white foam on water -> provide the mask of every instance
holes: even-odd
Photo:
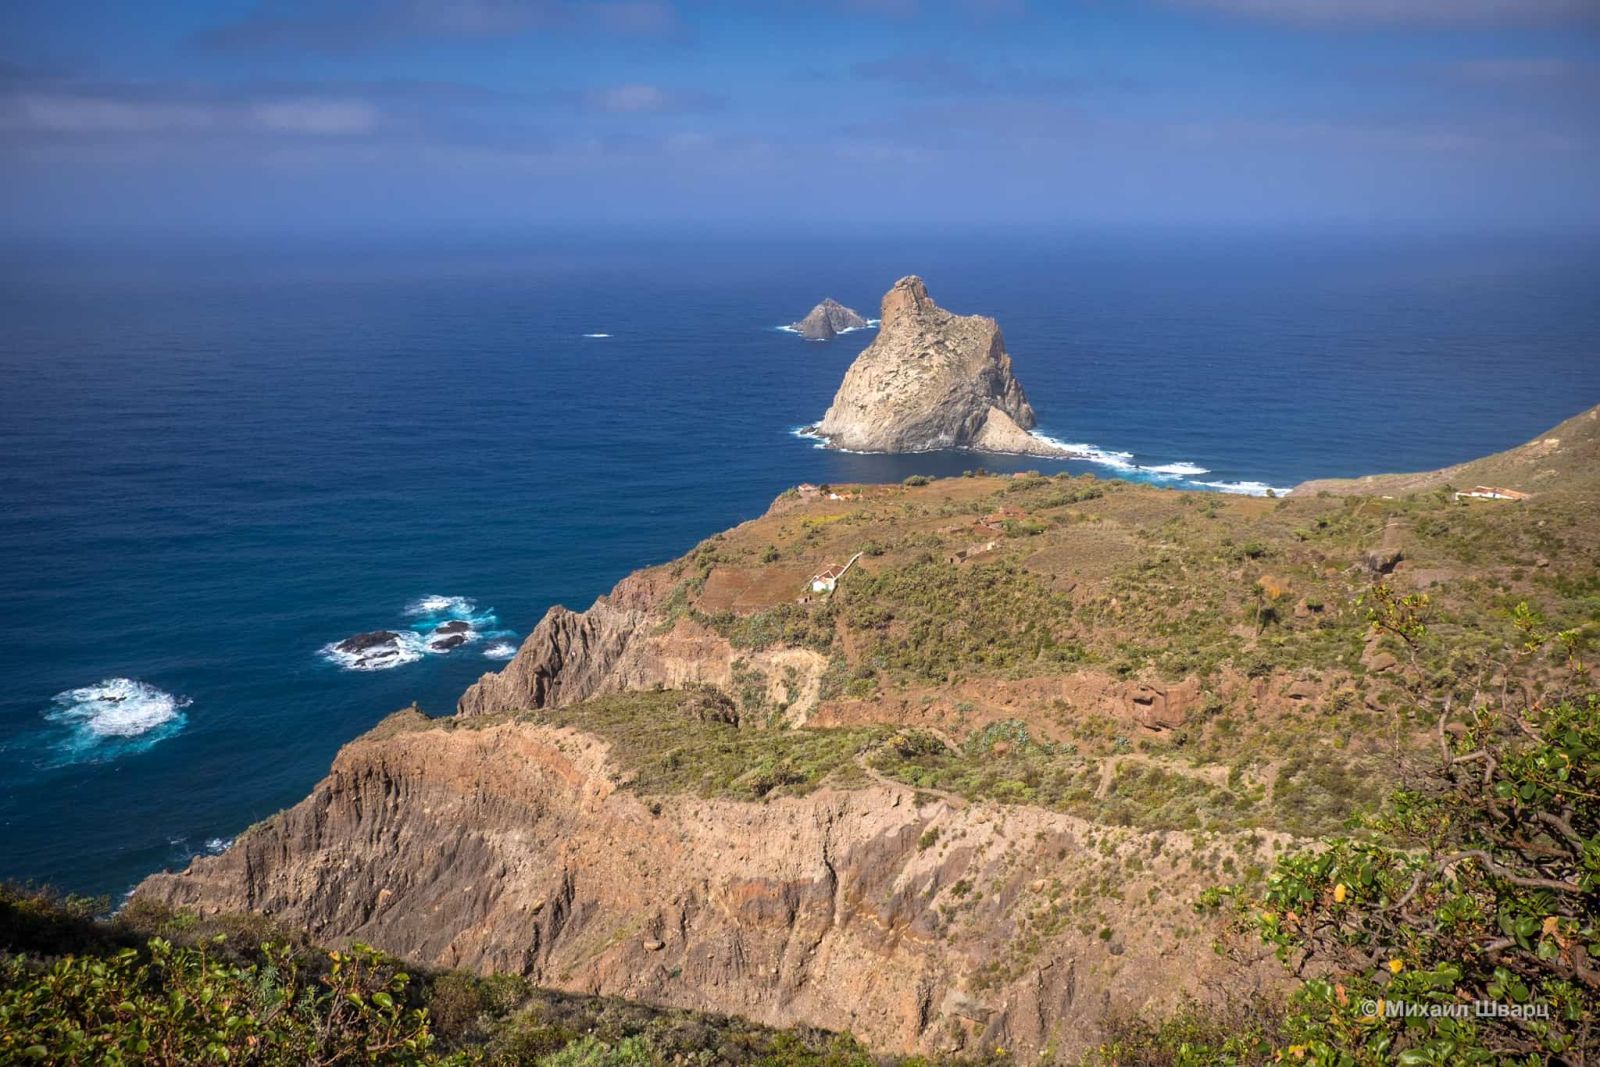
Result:
[[[475,603],[466,597],[437,595],[428,595],[418,599],[406,607],[405,612],[408,616],[420,616],[446,614],[459,618],[470,616],[476,609]]]
[[[1281,497],[1289,493],[1291,488],[1269,486],[1265,483],[1257,481],[1235,481],[1231,482],[1216,481],[1195,483],[1227,493],[1264,497],[1270,494]]]
[[[591,332],[583,334],[583,338],[594,339],[602,339],[609,338],[613,335],[605,332]]]
[[[484,648],[482,655],[486,658],[494,660],[507,660],[513,658],[517,652],[517,647],[514,643],[507,641],[497,641]]]
[[[1151,474],[1184,477],[1191,477],[1210,473],[1209,469],[1190,462],[1177,462],[1168,464],[1142,466],[1138,469]]]
[[[1033,436],[1065,453],[1071,453],[1062,457],[1081,460],[1094,463],[1118,470],[1134,470],[1141,469],[1133,461],[1133,453],[1104,449],[1093,444],[1064,442],[1036,431]]]
[[[1221,492],[1255,496],[1284,495],[1291,490],[1257,481],[1199,481],[1198,476],[1211,473],[1210,469],[1189,461],[1180,461],[1163,464],[1141,465],[1135,461],[1135,453],[1103,448],[1094,444],[1068,442],[1034,431],[1032,436],[1061,452],[1059,458],[1093,463],[1116,471],[1163,480],[1180,480],[1194,487],[1214,489]],[[813,447],[851,454],[878,454],[882,453],[831,447],[826,438],[811,431],[811,426],[791,427],[790,435],[813,442]],[[1017,455],[1032,455],[1032,453],[1013,453]]]
[[[126,678],[112,678],[90,686],[65,691],[53,697],[51,709],[44,714],[47,719],[69,725],[85,740],[94,741],[138,738],[165,726],[180,727],[185,719],[180,710],[191,702],[145,683]]]
[[[394,641],[358,652],[348,652],[337,647],[341,642],[332,642],[320,649],[320,654],[327,660],[347,670],[358,671],[372,671],[389,669],[420,660],[429,650],[422,634],[410,630],[397,632]]]

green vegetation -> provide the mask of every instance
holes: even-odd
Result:
[[[1279,858],[1263,889],[1236,886],[1208,891],[1202,908],[1227,908],[1236,931],[1258,937],[1307,978],[1294,990],[1279,1018],[1249,1031],[1245,1046],[1202,1031],[1174,1045],[1172,1035],[1187,1033],[1194,1019],[1181,1016],[1107,1050],[1117,1062],[1258,1063],[1288,1059],[1324,1065],[1584,1064],[1600,1046],[1600,694],[1589,688],[1588,671],[1530,609],[1520,605],[1511,612],[1521,638],[1498,665],[1510,678],[1549,677],[1547,656],[1563,663],[1567,682],[1547,681],[1543,700],[1518,699],[1509,680],[1493,698],[1477,690],[1459,711],[1452,694],[1434,698],[1437,750],[1368,822],[1372,835],[1360,840],[1343,837]],[[1373,598],[1372,625],[1402,641],[1413,663],[1427,663],[1434,637],[1424,618],[1427,600],[1379,593]],[[1412,677],[1417,700],[1431,699],[1421,673]]]
[[[95,919],[96,903],[0,886],[0,1063],[166,1067],[235,1064],[269,1067],[380,1065],[384,1067],[645,1067],[729,1065],[755,1067],[930,1067],[931,1063],[1001,1065],[1005,1058],[935,1061],[872,1055],[851,1037],[807,1028],[781,1030],[757,1026],[743,1019],[644,1006],[617,999],[577,996],[536,989],[516,976],[481,978],[455,972],[408,974],[397,961],[362,946],[341,950],[318,949],[256,917],[201,918],[137,903],[114,920]]]
[[[882,570],[841,586],[842,622],[861,637],[865,646],[861,658],[897,679],[942,683],[954,672],[975,675],[1010,672],[1055,670],[1083,660],[1083,649],[1071,640],[1071,598],[1054,592],[1014,562],[958,566],[927,560]]]
[[[582,729],[609,742],[614,761],[633,772],[629,787],[644,795],[683,792],[748,800],[807,793],[829,776],[854,766],[854,756],[880,742],[890,731],[886,728],[788,730],[744,724],[732,700],[713,690],[687,692],[631,692],[598,698],[580,705],[521,713],[519,719]],[[480,720],[466,720],[467,727],[479,725]]]
[[[1262,827],[1289,828],[1305,834],[1333,833],[1345,828],[1353,808],[1382,795],[1375,773],[1360,774],[1343,762],[1292,761],[1281,771],[1271,800],[1261,786],[1250,787],[1236,775],[1219,782],[1217,770],[1170,759],[1157,760],[1140,754],[1093,757],[1080,755],[1077,744],[1035,741],[1022,721],[994,723],[953,750],[933,735],[905,730],[874,751],[868,760],[875,770],[919,788],[942,790],[972,799],[1046,807],[1105,824],[1150,829],[1225,831]]]
[[[1341,840],[1281,859],[1260,896],[1224,890],[1210,894],[1208,906],[1232,899],[1239,927],[1256,932],[1284,958],[1317,973],[1293,994],[1283,1024],[1283,1048],[1313,1064],[1583,1063],[1600,1040],[1600,694],[1513,710],[1498,705],[1474,711],[1466,730],[1445,741],[1438,766],[1422,786],[1397,793],[1389,810],[1373,821],[1382,841]]]
[[[741,615],[729,611],[714,613],[693,612],[692,617],[726,637],[736,649],[757,651],[776,646],[809,648],[825,653],[832,649],[835,639],[835,616],[830,602],[815,607],[784,603],[757,613]]]

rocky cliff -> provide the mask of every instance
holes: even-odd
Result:
[[[1016,378],[998,324],[988,317],[955,315],[934,303],[921,279],[911,275],[898,281],[883,298],[878,336],[849,368],[829,410],[811,430],[834,447],[860,451],[909,452],[956,448],[1016,453],[1062,455],[1067,451],[1030,433],[1037,418]]]
[[[171,905],[265,913],[333,944],[360,940],[427,965],[520,973],[547,987],[852,1031],[876,1047],[936,1051],[982,1048],[1078,1050],[1094,1039],[1108,1014],[1161,1010],[1227,966],[1201,937],[1176,935],[1193,922],[1190,901],[1204,880],[1192,858],[1220,842],[1097,827],[1062,814],[963,801],[884,781],[755,804],[682,795],[640,797],[602,743],[586,733],[507,718],[439,724],[412,712],[395,716],[341,752],[329,776],[300,804],[249,831],[225,854],[196,861],[186,874],[154,876],[138,892]]]
[[[1028,1058],[1052,1048],[1068,1062],[1114,1015],[1155,1014],[1181,994],[1238,990],[1253,972],[1221,976],[1210,929],[1190,910],[1197,889],[1261,871],[1284,841],[1330,834],[1391,787],[1396,744],[1436,745],[1431,719],[1401,738],[1393,710],[1408,698],[1399,658],[1374,633],[1359,599],[1379,576],[1402,592],[1426,591],[1442,619],[1471,619],[1497,640],[1516,641],[1504,597],[1549,602],[1551,588],[1583,588],[1600,547],[1588,496],[1543,488],[1525,507],[1464,507],[1429,496],[1402,503],[1302,496],[1275,501],[1036,474],[786,492],[765,515],[707,539],[679,560],[632,574],[582,613],[554,607],[501,672],[483,676],[446,720],[403,713],[347,747],[306,801],[242,834],[230,851],[147,881],[138,892],[201,911],[266,911],[332,942],[362,940],[425,963],[523,973],[546,985],[853,1031],[886,1051],[1002,1044]],[[858,555],[858,562],[827,596],[811,593],[810,575]],[[1563,436],[1545,457],[1581,456],[1582,433]],[[1578,620],[1555,600],[1552,624]]]
[[[830,340],[839,333],[867,327],[869,322],[855,311],[830,298],[826,298],[801,320],[790,325],[789,329],[811,340]]]

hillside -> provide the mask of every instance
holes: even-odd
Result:
[[[1416,707],[1410,681],[1420,671],[1436,693],[1471,685],[1482,665],[1523,640],[1515,603],[1589,642],[1600,628],[1600,534],[1570,493],[1542,495],[1520,507],[1460,503],[1444,492],[1393,500],[1313,495],[1276,500],[1178,492],[1081,477],[963,478],[785,493],[764,516],[709,539],[679,561],[635,573],[584,613],[554,608],[507,666],[466,692],[454,717],[399,716],[346,748],[311,798],[245,833],[230,852],[144,882],[138,898],[207,912],[263,911],[336,944],[359,938],[430,965],[518,973],[543,986],[749,1016],[762,1023],[849,1030],[878,1049],[953,1054],[1000,1048],[1072,1058],[1134,1013],[1164,1012],[1231,981],[1271,990],[1285,976],[1211,951],[1219,929],[1191,909],[1206,884],[1259,881],[1284,851],[1335,832],[1383,799],[1409,757],[1435,743],[1435,715]],[[1436,646],[1421,654],[1370,626],[1378,584],[1399,596],[1425,593]],[[811,591],[810,576],[861,553],[832,593]]]
[[[1467,492],[1478,486],[1503,487],[1531,494],[1554,491],[1593,494],[1600,490],[1600,405],[1568,419],[1530,441],[1506,451],[1438,470],[1405,474],[1380,474],[1348,479],[1318,479],[1301,484],[1292,491],[1296,496],[1327,492],[1336,494],[1399,495],[1447,487]]]

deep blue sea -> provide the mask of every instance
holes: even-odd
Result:
[[[341,744],[413,699],[437,714],[494,661],[483,655],[503,634],[375,672],[346,670],[320,653],[329,642],[379,627],[427,633],[454,614],[520,638],[552,603],[583,607],[632,569],[679,555],[704,536],[761,512],[776,493],[801,481],[890,480],[976,468],[1117,471],[1115,467],[961,455],[867,456],[823,452],[791,431],[819,417],[870,331],[818,345],[776,330],[829,294],[870,314],[897,276],[919,272],[944,307],[996,316],[1046,434],[1126,454],[1121,463],[1193,471],[1188,481],[1285,487],[1309,477],[1434,467],[1513,445],[1600,400],[1600,242],[1575,238],[1179,233],[741,235],[685,233],[401,238],[174,239],[11,247],[0,253],[0,598],[11,621],[0,656],[0,875],[113,896],[304,796]]]

